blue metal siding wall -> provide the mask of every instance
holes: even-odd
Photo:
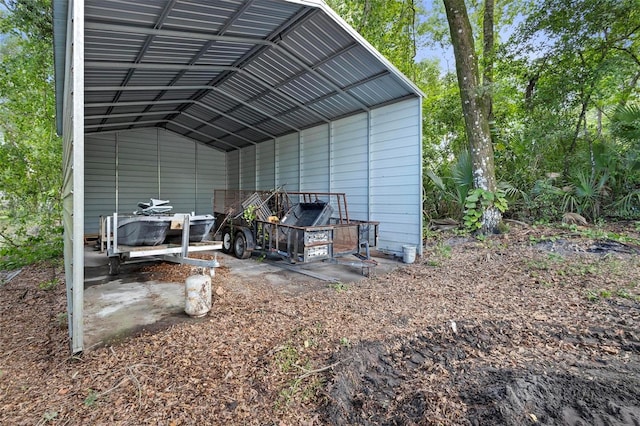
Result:
[[[298,191],[300,178],[299,169],[299,135],[295,133],[276,139],[276,185],[280,186],[283,185],[287,191]]]
[[[113,133],[108,135],[100,135],[86,136],[85,141],[85,186],[86,190],[84,203],[85,207],[84,225],[87,232],[92,233],[99,229],[99,215],[107,216],[115,212],[116,196],[115,190],[116,184],[116,145]]]
[[[161,129],[145,129],[86,136],[85,159],[85,233],[95,233],[99,231],[99,215],[111,215],[116,209],[116,193],[118,197],[118,213],[130,214],[137,209],[138,202],[147,200],[151,197],[170,200],[174,212],[186,213],[194,211],[199,214],[212,214],[212,201],[213,189],[226,189],[226,154],[199,144],[183,137]]]
[[[226,189],[226,155],[220,152],[196,143],[197,180],[196,184],[197,188],[196,197],[196,214],[212,214],[213,210],[213,193],[215,189]]]
[[[369,220],[368,203],[368,149],[367,114],[360,114],[334,122],[332,127],[330,186],[332,192],[346,192],[350,219]]]
[[[329,192],[329,130],[328,125],[322,125],[301,132],[301,153],[300,157],[301,167],[300,173],[301,177],[300,187],[301,191],[308,191]]]
[[[226,154],[227,158],[226,160],[227,164],[227,189],[240,189],[240,151],[232,151]]]
[[[402,245],[408,244],[417,245],[420,253],[421,245],[421,154],[420,103],[418,99],[405,101],[373,110],[371,114],[370,193],[371,218],[381,222],[379,248],[398,253],[402,253]]]
[[[257,189],[269,190],[284,183],[287,190],[344,192],[347,196],[350,219],[375,220],[380,222],[379,249],[392,253],[401,254],[403,245],[409,244],[416,245],[421,254],[422,217],[421,204],[421,108],[419,99],[411,99],[336,121],[328,125],[322,125],[280,138],[238,151],[227,152],[228,188],[255,189],[249,184],[255,179]]]
[[[256,189],[256,146],[253,145],[241,150],[240,158],[241,162],[241,173],[240,180],[241,178],[240,187],[244,190],[252,190]]]
[[[270,190],[275,188],[275,140],[271,140],[260,144],[256,148],[256,188],[262,190]]]
[[[138,202],[147,200],[151,197],[160,199],[159,188],[158,157],[159,159],[157,132],[154,128],[136,131],[118,133],[118,213],[125,214],[130,214],[136,210]]]
[[[185,138],[162,130],[158,130],[159,142],[160,186],[159,194],[161,199],[170,200],[174,213],[183,213],[196,212],[196,182],[195,143]]]

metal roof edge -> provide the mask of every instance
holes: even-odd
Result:
[[[365,48],[388,68],[390,72],[400,79],[417,95],[423,98],[426,96],[422,90],[385,57],[359,33],[332,9],[327,3],[322,0],[283,0],[287,2],[304,5],[321,9],[333,20],[347,32],[359,43]]]

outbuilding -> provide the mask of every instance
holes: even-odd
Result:
[[[176,211],[212,213],[213,189],[268,190],[283,186],[289,191],[346,192],[351,218],[380,221],[378,250],[400,254],[403,245],[412,244],[421,252],[422,204],[421,91],[321,0],[54,0],[54,39],[58,130],[64,141],[64,189],[65,267],[72,352],[83,351],[84,235],[98,232],[99,216],[116,212],[131,213],[137,202],[153,197],[170,200]]]

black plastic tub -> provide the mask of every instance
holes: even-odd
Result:
[[[117,245],[134,246],[155,246],[163,243],[171,224],[171,217],[149,216],[130,217],[118,218],[117,241]]]
[[[331,206],[324,202],[315,202],[313,203],[300,203],[293,206],[282,219],[281,223],[286,225],[302,227],[315,226],[323,226],[329,223],[333,210]]]

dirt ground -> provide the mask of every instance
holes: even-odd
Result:
[[[0,424],[139,424],[372,425],[640,425],[640,282],[639,233],[633,223],[608,229],[629,238],[625,244],[614,242],[594,228],[575,229],[512,227],[509,233],[480,241],[450,234],[428,239],[424,257],[389,274],[371,277],[354,284],[301,283],[298,289],[276,287],[266,282],[246,281],[221,268],[214,281],[213,309],[204,319],[183,321],[70,357],[64,312],[66,305],[64,285],[42,289],[62,272],[49,266],[28,267],[0,288]],[[181,273],[158,268],[157,273]]]

